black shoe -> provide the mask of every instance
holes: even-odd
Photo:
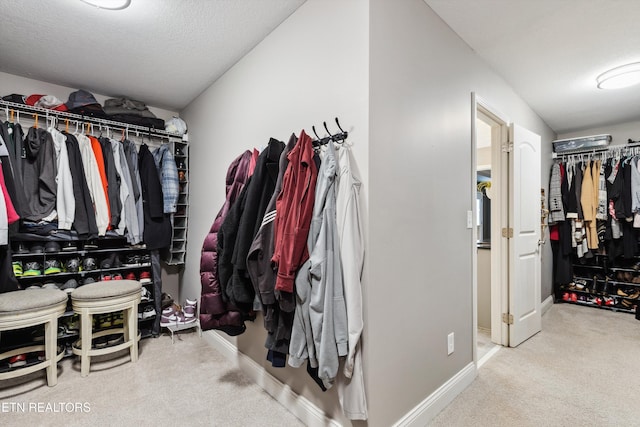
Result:
[[[69,258],[65,263],[65,268],[67,272],[79,272],[80,268],[80,259],[78,258]]]
[[[98,245],[96,241],[97,240],[89,240],[84,244],[84,248],[87,249],[98,249]]]
[[[103,259],[100,263],[100,268],[103,269],[109,269],[113,267],[115,263],[115,258],[116,254],[115,253],[111,253],[107,258]]]
[[[89,271],[97,269],[97,266],[95,258],[89,257],[85,258],[84,258],[82,263],[83,271]]]
[[[68,242],[63,243],[62,247],[62,251],[77,251],[78,248],[76,242],[70,241],[66,241]]]
[[[40,254],[44,252],[44,246],[40,243],[35,243],[31,245],[30,249],[30,253]]]
[[[15,252],[17,254],[23,254],[28,253],[30,252],[24,242],[21,241],[17,243],[17,244]]]
[[[60,252],[61,248],[60,244],[54,241],[50,241],[46,243],[44,247],[44,251],[47,253]]]

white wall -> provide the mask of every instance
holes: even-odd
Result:
[[[515,122],[541,135],[543,141],[550,141],[555,137],[550,128],[421,0],[371,0],[370,5],[370,218],[370,242],[368,304],[377,310],[368,323],[369,351],[369,384],[372,425],[390,425],[472,362],[472,251],[476,250],[466,223],[466,213],[475,197],[475,176],[471,177],[471,92],[476,93]],[[447,357],[447,335],[455,332],[455,352]],[[550,295],[550,264],[547,287],[541,294]]]
[[[309,0],[246,56],[181,112],[190,128],[191,204],[186,267],[181,292],[182,296],[200,295],[199,262],[202,243],[224,199],[226,169],[231,161],[244,150],[264,147],[271,136],[286,142],[292,133],[298,134],[303,128],[310,133],[313,124],[320,134],[324,120],[335,133],[334,117],[338,116],[349,137],[364,183],[365,195],[368,190],[368,5],[366,0]],[[275,369],[268,367],[269,372],[315,403],[332,417],[342,419],[334,389],[323,394],[303,369]],[[230,340],[243,352],[266,367],[264,342],[266,335],[259,316],[243,335]]]

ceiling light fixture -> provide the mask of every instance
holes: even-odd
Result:
[[[640,62],[636,62],[614,68],[599,75],[596,79],[598,88],[603,89],[615,89],[627,87],[640,83]]]
[[[132,0],[79,0],[85,3],[100,9],[115,10],[121,10],[127,8],[130,4]]]

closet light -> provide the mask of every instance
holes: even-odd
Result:
[[[617,67],[600,74],[596,79],[598,88],[603,89],[615,89],[627,87],[640,83],[640,62],[636,62]]]
[[[132,0],[79,0],[85,3],[100,9],[115,10],[121,10],[127,8],[130,4]]]

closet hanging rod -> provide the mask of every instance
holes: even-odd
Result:
[[[67,118],[82,122],[121,128],[145,133],[146,135],[164,138],[174,137],[182,139],[183,136],[163,130],[122,122],[65,112],[44,108],[17,103],[0,99],[0,106],[6,107],[20,112],[36,114],[43,113],[49,116]]]
[[[627,144],[614,145],[606,147],[601,147],[589,149],[585,149],[579,150],[569,151],[562,153],[553,153],[552,158],[555,159],[564,159],[574,155],[578,156],[588,154],[599,154],[607,152],[611,152],[622,151],[626,149],[640,147],[640,141],[634,141],[629,139]]]

